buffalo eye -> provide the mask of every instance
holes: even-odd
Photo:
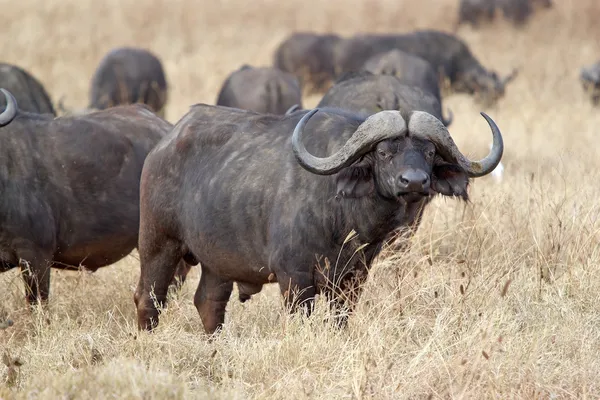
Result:
[[[388,156],[387,152],[381,149],[378,149],[377,151],[378,155],[380,155],[382,157],[386,157]]]
[[[428,152],[427,150],[427,155],[429,158],[433,158],[435,154],[435,151],[433,150],[429,150]]]

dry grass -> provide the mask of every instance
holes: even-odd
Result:
[[[514,65],[523,67],[520,76],[508,89],[507,96],[489,112],[503,130],[506,145],[504,181],[481,178],[471,188],[472,203],[467,208],[455,201],[439,199],[432,204],[409,252],[382,259],[373,269],[360,305],[347,330],[338,331],[321,322],[328,312],[320,302],[315,316],[306,322],[285,314],[276,287],[269,287],[244,305],[232,300],[223,334],[208,342],[192,302],[198,270],[171,302],[155,334],[138,333],[132,297],[140,266],[134,255],[94,274],[54,271],[49,312],[30,313],[25,306],[22,283],[15,270],[0,275],[0,321],[10,317],[15,325],[0,331],[0,398],[224,398],[324,398],[595,398],[600,392],[600,315],[597,308],[600,289],[600,231],[598,132],[600,113],[589,105],[577,80],[578,68],[600,57],[600,7],[595,0],[560,0],[554,10],[537,14],[527,28],[518,31],[502,21],[476,32],[464,27],[459,32],[483,63],[505,73]],[[67,105],[81,107],[86,105],[88,83],[97,61],[114,45],[136,45],[150,48],[163,58],[171,88],[167,116],[173,123],[195,102],[214,102],[223,77],[243,63],[270,64],[272,50],[285,35],[295,29],[349,33],[356,31],[401,31],[429,27],[451,30],[458,0],[404,0],[258,1],[74,0],[48,1],[22,0],[2,3],[2,59],[28,68],[43,81],[55,100],[67,94]],[[454,95],[445,100],[456,116],[451,130],[460,147],[473,156],[486,153],[490,136],[477,106],[469,96]]]

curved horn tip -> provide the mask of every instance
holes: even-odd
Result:
[[[14,97],[11,92],[6,89],[2,88],[0,88],[0,90],[4,95],[7,98],[11,97],[14,98]]]
[[[319,108],[315,108],[311,110],[302,118],[306,121],[319,111],[321,110]]]
[[[0,114],[0,126],[6,125],[12,121],[15,117],[17,115],[18,109],[17,101],[10,91],[0,87],[0,91],[4,94],[6,101],[6,106],[4,110]]]
[[[293,113],[299,110],[300,110],[300,108],[299,104],[295,104],[288,108],[288,109],[285,113],[285,115],[288,115]]]
[[[454,115],[451,109],[449,108],[446,109],[448,116],[447,118],[443,118],[443,121],[442,121],[446,127],[448,127],[452,124],[454,117]]]
[[[488,122],[490,121],[495,125],[496,125],[494,120],[486,113],[482,111],[481,110],[480,115],[483,116]]]
[[[503,154],[504,146],[502,135],[500,130],[496,123],[489,115],[482,111],[480,113],[485,120],[486,120],[492,131],[493,139],[492,147],[489,156],[484,160],[472,164],[477,164],[475,169],[479,169],[473,177],[486,175],[492,172],[500,162]],[[487,158],[491,156],[491,160]]]

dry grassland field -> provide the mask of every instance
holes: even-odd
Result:
[[[475,159],[487,154],[490,139],[489,128],[478,112],[486,111],[502,129],[505,143],[503,180],[488,176],[474,181],[470,188],[471,203],[437,197],[426,209],[424,220],[405,253],[383,252],[373,267],[363,295],[347,329],[339,330],[322,321],[330,311],[321,298],[311,319],[287,315],[277,285],[269,286],[242,305],[234,291],[222,332],[209,341],[192,301],[200,270],[195,266],[180,293],[172,293],[169,305],[154,333],[138,332],[133,294],[140,272],[137,252],[95,273],[52,270],[51,299],[46,310],[30,311],[25,302],[23,282],[16,269],[0,275],[0,322],[10,318],[15,325],[0,331],[0,399],[188,399],[413,399],[417,398],[522,399],[599,398],[600,386],[600,109],[593,107],[578,81],[579,68],[600,59],[600,3],[596,0],[555,0],[554,9],[538,11],[521,30],[500,19],[477,30],[464,26],[457,30],[483,65],[506,75],[514,66],[522,69],[497,105],[483,109],[470,95],[450,94],[443,101],[455,114],[450,131],[461,150]],[[426,27],[453,32],[459,0],[276,0],[173,1],[161,0],[2,1],[2,60],[25,67],[42,81],[56,103],[61,96],[70,107],[86,107],[89,80],[99,59],[114,46],[133,45],[150,49],[162,58],[170,87],[166,118],[174,124],[194,103],[214,103],[223,78],[243,63],[270,66],[273,50],[295,29],[348,35],[358,32],[405,32]],[[305,99],[305,107],[315,106],[321,97],[313,95]]]

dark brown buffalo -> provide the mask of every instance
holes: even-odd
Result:
[[[418,87],[432,94],[441,99],[439,83],[439,76],[427,61],[422,58],[406,52],[396,49],[377,54],[367,60],[363,67],[363,69],[374,74],[395,76],[403,83],[409,85]]]
[[[599,61],[591,65],[581,68],[580,75],[580,80],[582,84],[583,88],[589,95],[593,105],[597,105],[600,104],[600,61]]]
[[[516,26],[520,26],[524,24],[528,21],[536,7],[550,8],[552,5],[552,0],[496,0],[498,8],[502,11],[504,18],[510,21]]]
[[[345,40],[336,46],[336,53],[335,57],[336,69],[341,73],[361,70],[366,61],[377,54],[396,49],[418,56],[427,61],[437,73],[447,77],[455,91],[473,94],[477,94],[479,98],[489,103],[498,99],[504,95],[506,84],[515,77],[516,71],[504,78],[499,78],[496,72],[485,69],[473,55],[467,45],[460,39],[454,35],[434,30],[423,30],[405,34],[393,35],[361,34]]]
[[[92,79],[90,91],[90,101],[89,108],[102,110],[113,106],[140,103],[148,105],[152,111],[162,116],[167,100],[167,84],[164,71],[160,60],[152,53],[144,49],[123,47],[111,50],[101,61],[96,70]]]
[[[92,271],[115,262],[126,256],[137,246],[139,225],[139,181],[145,157],[159,140],[173,127],[142,105],[123,106],[78,117],[58,117],[21,112],[11,93],[2,89],[8,106],[0,115],[0,184],[2,194],[0,202],[0,272],[20,267],[24,276],[28,302],[44,301],[48,298],[50,285],[50,268],[76,269],[80,266]]]
[[[496,6],[496,0],[460,0],[460,4],[458,14],[458,25],[468,23],[475,27],[478,26],[481,20],[486,20],[490,23],[494,18]]]
[[[275,68],[265,67],[257,68],[246,65],[230,74],[223,84],[218,96],[217,105],[244,109],[261,113],[284,114],[293,106],[302,107],[302,94],[298,80],[293,74],[287,73]]]
[[[328,89],[329,86],[335,78],[335,67],[333,57],[333,52],[336,45],[342,40],[338,35],[332,34],[326,34],[322,35],[304,32],[299,32],[291,35],[282,42],[276,50],[274,54],[274,66],[283,71],[291,73],[297,76],[300,81],[301,85],[308,93],[315,92],[321,92]]]
[[[378,54],[370,58],[365,64],[363,69],[372,73],[382,75],[392,75],[396,77],[404,84],[417,87],[426,92],[430,93],[436,97],[441,104],[442,100],[440,86],[440,77],[436,73],[429,63],[420,57],[395,49],[387,52]],[[447,122],[445,126],[449,126],[450,121]]]
[[[56,115],[51,99],[41,83],[29,73],[23,69],[17,66],[5,63],[0,63],[0,86],[11,92],[14,96],[20,107],[23,111],[41,114],[49,114]],[[6,100],[0,95],[0,109],[6,108]]]
[[[418,87],[406,85],[393,75],[376,75],[366,71],[355,73],[349,73],[341,77],[336,84],[329,89],[317,106],[318,108],[329,107],[338,108],[367,116],[383,110],[401,110],[406,109],[424,111],[436,117],[448,127],[452,121],[452,113],[448,119],[443,117],[440,99],[431,93]]]
[[[518,26],[525,24],[530,17],[536,7],[550,8],[553,5],[551,0],[461,0],[459,10],[458,24],[468,23],[475,27],[479,25],[480,20],[485,20],[489,21],[493,20],[497,8],[502,11],[504,18],[512,22]]]
[[[379,112],[367,118],[332,109],[306,111],[280,116],[216,106],[196,105],[178,122],[170,135],[162,140],[147,158],[142,173],[140,207],[140,243],[141,277],[134,297],[140,329],[152,329],[158,322],[160,305],[165,304],[168,286],[181,260],[201,265],[202,275],[194,300],[206,332],[212,333],[222,325],[234,281],[245,296],[259,292],[264,284],[276,281],[292,311],[300,306],[309,313],[316,293],[324,293],[336,306],[352,305],[373,261],[385,242],[418,226],[425,205],[437,194],[465,199],[470,178],[489,174],[501,159],[503,148],[501,133],[493,121],[483,113],[492,130],[494,144],[490,154],[481,161],[470,161],[462,155],[440,120],[427,112],[408,110]]]

